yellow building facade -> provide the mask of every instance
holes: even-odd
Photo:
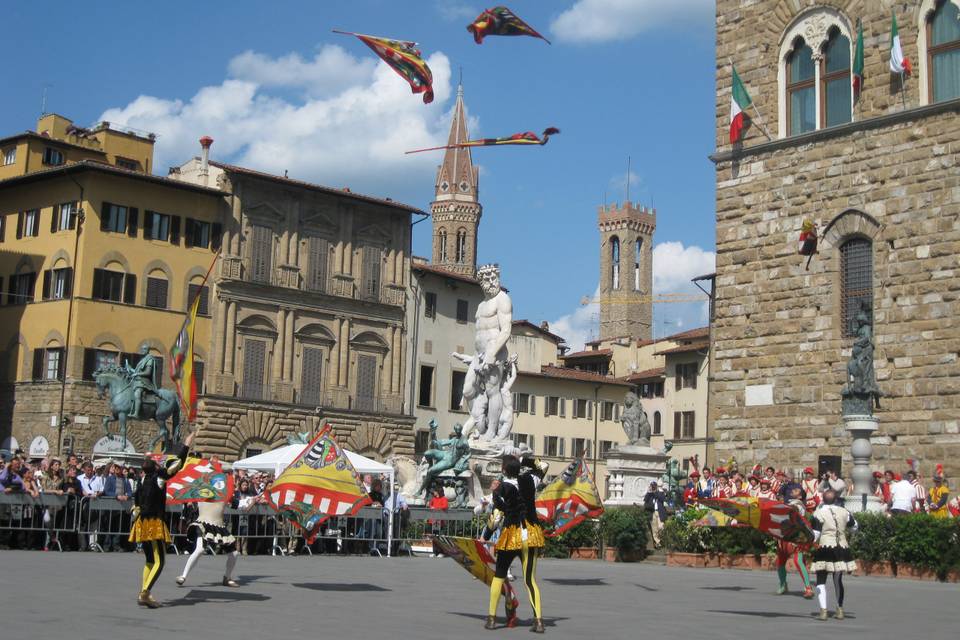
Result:
[[[12,438],[23,447],[41,437],[53,452],[66,448],[88,453],[105,433],[101,422],[108,409],[107,400],[98,400],[91,374],[99,365],[135,363],[144,345],[156,358],[165,358],[182,324],[191,294],[201,294],[201,314],[196,327],[196,349],[202,377],[210,338],[211,287],[199,287],[219,245],[222,194],[216,190],[174,181],[115,165],[116,158],[134,160],[143,168],[151,166],[153,140],[100,127],[88,134],[100,149],[83,150],[75,141],[83,135],[67,131],[69,120],[51,115],[38,123],[38,133],[17,135],[17,159],[0,180],[0,337],[0,440]],[[132,423],[128,436],[134,449],[142,452],[157,433],[152,423]],[[67,148],[66,159],[55,166],[43,163],[43,148]],[[158,383],[171,387],[166,366],[155,374]]]

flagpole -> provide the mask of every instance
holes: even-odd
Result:
[[[764,120],[758,109],[757,109],[755,101],[751,100],[751,104],[757,116],[760,126],[761,130],[769,141],[773,140],[772,139],[766,128],[766,125]],[[735,68],[732,58],[728,57],[728,61],[731,63],[731,68]]]
[[[907,108],[905,94],[905,83],[906,75],[905,69],[900,71],[901,88],[901,92],[902,102],[904,110],[908,109]]]

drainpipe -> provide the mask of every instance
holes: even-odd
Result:
[[[62,457],[63,430],[66,425],[67,419],[64,414],[66,385],[70,348],[73,309],[76,292],[76,283],[79,275],[78,262],[79,242],[85,217],[83,209],[84,199],[84,188],[64,167],[64,175],[70,178],[77,186],[79,190],[78,208],[76,222],[74,252],[72,261],[73,267],[72,280],[70,284],[70,295],[68,301],[68,315],[66,328],[63,369],[64,373],[61,384],[58,414],[57,451]]]
[[[598,396],[600,385],[596,385],[594,391],[594,406],[593,410],[594,424],[593,449],[593,473],[597,474],[598,448],[598,415],[601,409],[598,400]]]

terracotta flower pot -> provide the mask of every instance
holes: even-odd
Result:
[[[588,559],[593,560],[598,559],[598,549],[595,547],[575,547],[571,549],[571,559]]]
[[[728,567],[733,568],[749,570],[762,569],[762,557],[749,554],[737,554],[726,556]]]
[[[703,554],[699,554],[680,552],[668,552],[666,562],[667,566],[682,567],[698,567],[703,566]]]
[[[615,562],[617,558],[616,557],[616,548],[608,546],[604,548],[604,560],[608,562]]]
[[[898,578],[902,578],[918,580],[933,581],[937,580],[935,571],[929,569],[917,567],[912,565],[898,564],[896,574]]]
[[[863,575],[886,577],[895,577],[896,574],[892,563],[888,561],[869,561],[857,560],[858,568]]]

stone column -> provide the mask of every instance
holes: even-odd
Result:
[[[284,358],[285,366],[285,374],[284,379],[291,382],[293,381],[293,368],[295,357],[294,332],[295,318],[295,309],[288,309],[286,315],[286,323],[285,354]]]
[[[392,393],[393,381],[393,357],[394,353],[393,334],[393,327],[387,327],[387,340],[389,347],[389,352],[384,355],[383,364],[383,369],[381,377],[381,395],[386,395]]]
[[[227,326],[227,314],[228,302],[222,298],[218,296],[217,299],[215,316],[217,320],[214,333],[214,337],[211,344],[213,351],[212,373],[224,374],[225,368]]]
[[[328,386],[333,387],[339,386],[339,377],[340,355],[342,326],[343,318],[335,318],[336,329],[335,334],[337,338],[337,343],[330,349],[329,361],[331,369],[330,374],[327,376]]]
[[[227,302],[227,304],[224,356],[224,374],[234,374],[235,339],[236,325],[236,302],[231,300]]]
[[[276,319],[277,334],[276,341],[273,352],[273,376],[274,380],[283,380],[283,367],[285,348],[285,325],[286,309],[280,308],[277,312],[277,321]]]
[[[350,322],[349,318],[342,318],[340,337],[339,335],[340,349],[339,377],[338,386],[347,388],[349,380],[349,344]]]
[[[851,453],[853,458],[854,466],[851,475],[854,481],[854,488],[853,495],[848,495],[845,499],[845,507],[852,512],[871,511],[881,513],[884,509],[880,499],[873,495],[872,484],[872,472],[869,465],[872,455],[872,445],[869,439],[878,428],[880,422],[874,415],[842,415],[845,429],[850,433],[852,438]]]
[[[401,365],[402,342],[400,337],[401,331],[399,326],[392,327],[391,342],[391,348],[392,370],[393,374],[390,383],[390,392],[393,394],[400,394],[401,388],[398,382],[402,374]]]

